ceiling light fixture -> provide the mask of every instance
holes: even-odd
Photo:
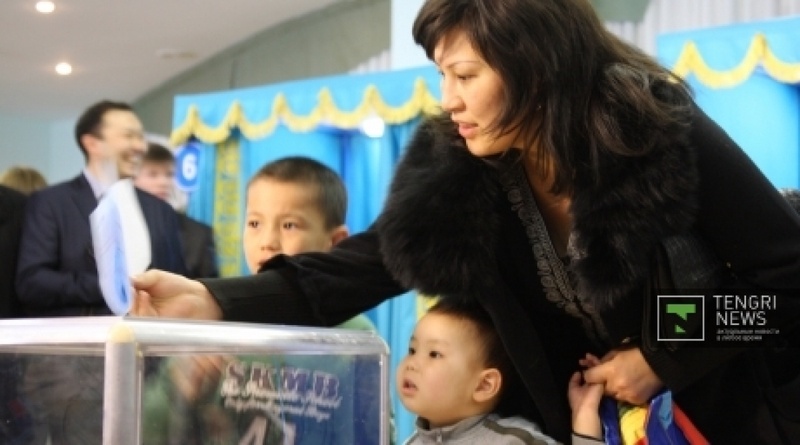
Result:
[[[35,5],[36,10],[41,13],[46,14],[52,13],[55,9],[55,5],[52,1],[42,0],[43,1],[38,1]]]
[[[60,62],[62,63],[58,63],[55,67],[55,71],[60,75],[65,76],[71,74],[72,70],[72,66],[69,63],[65,62]]]

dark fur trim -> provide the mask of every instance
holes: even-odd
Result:
[[[438,118],[428,120],[420,126],[398,168],[384,209],[376,223],[384,262],[394,278],[405,286],[430,294],[464,294],[474,287],[474,282],[481,274],[496,271],[494,254],[496,239],[491,235],[500,229],[497,215],[493,211],[499,189],[497,182],[492,180],[486,162],[471,155],[457,135],[452,122]]]
[[[647,154],[634,157],[606,156],[600,160],[599,171],[604,172],[602,182],[575,189],[571,210],[573,215],[573,234],[579,258],[573,258],[572,264],[578,278],[578,295],[600,308],[611,306],[642,284],[647,276],[656,244],[668,236],[686,233],[694,223],[697,210],[696,192],[698,181],[694,152],[688,141],[690,117],[686,117],[685,124],[677,123],[660,131],[651,131],[653,147]]]
[[[471,294],[500,281],[495,259],[501,222],[495,206],[505,204],[495,169],[486,161],[472,156],[449,124],[437,118],[420,126],[397,170],[385,208],[377,222],[382,254],[387,268],[401,284],[431,294]],[[667,236],[685,232],[693,223],[696,210],[695,191],[698,183],[692,147],[678,135],[689,133],[686,129],[677,127],[664,132],[663,140],[657,140],[652,151],[645,155],[625,158],[609,155],[599,161],[601,169],[609,174],[601,183],[590,186],[576,186],[572,203],[575,243],[580,256],[572,261],[578,280],[578,294],[599,307],[612,305],[644,281],[650,265],[650,256],[657,242]]]

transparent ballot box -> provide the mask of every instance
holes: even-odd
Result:
[[[0,444],[156,445],[161,444],[241,444],[245,445],[280,444],[390,444],[388,347],[375,332],[237,323],[119,317],[59,318],[0,320]]]

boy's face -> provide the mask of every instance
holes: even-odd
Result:
[[[327,252],[336,243],[348,235],[345,227],[326,228],[323,214],[317,203],[317,191],[314,186],[302,183],[284,182],[269,178],[261,178],[252,182],[247,191],[246,220],[243,235],[243,243],[246,260],[251,273],[257,273],[263,263],[279,253],[290,255],[307,252]]]
[[[484,369],[481,354],[474,339],[475,331],[468,321],[460,320],[452,316],[433,312],[426,314],[418,323],[411,338],[408,353],[399,364],[396,375],[397,390],[402,403],[410,411],[428,420],[431,428],[449,425],[475,414],[470,409],[474,406],[473,395],[481,380],[481,373]]]
[[[175,172],[175,168],[173,163],[166,162],[162,163],[144,162],[141,166],[134,180],[135,185],[142,190],[158,197],[166,201],[170,198],[173,188]]]

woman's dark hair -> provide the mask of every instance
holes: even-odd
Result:
[[[526,147],[537,146],[536,161],[542,173],[555,172],[553,192],[571,192],[577,180],[598,183],[612,179],[601,176],[600,155],[606,152],[626,156],[642,155],[687,128],[690,109],[689,90],[685,84],[643,52],[617,38],[606,29],[587,0],[426,0],[413,25],[413,37],[432,60],[436,44],[447,34],[456,31],[464,32],[476,51],[500,76],[505,84],[503,110],[491,129],[501,134],[519,130]]]

